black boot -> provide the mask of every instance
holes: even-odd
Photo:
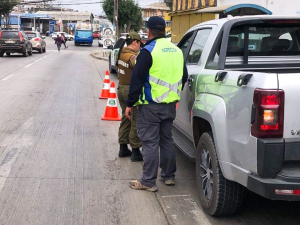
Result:
[[[118,155],[120,158],[129,157],[131,156],[131,152],[128,148],[127,144],[120,144],[120,150]]]
[[[132,162],[136,162],[143,161],[143,158],[141,153],[139,149],[140,148],[132,148],[132,152],[131,159]]]

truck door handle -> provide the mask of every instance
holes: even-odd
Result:
[[[188,81],[188,86],[191,87],[192,83],[194,80],[192,77],[189,77],[187,81]]]
[[[242,86],[246,86],[253,75],[254,74],[250,74],[245,73],[241,74],[238,78],[237,82],[237,86],[241,87]]]
[[[227,72],[223,71],[221,71],[217,73],[215,77],[215,82],[222,81],[223,81],[225,77],[227,74]]]

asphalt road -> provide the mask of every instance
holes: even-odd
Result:
[[[213,218],[205,214],[199,205],[195,183],[195,165],[187,159],[178,151],[177,156],[178,170],[176,178],[177,182],[174,187],[168,187],[158,181],[159,192],[155,193],[131,190],[127,183],[132,179],[139,179],[143,163],[133,163],[128,159],[117,158],[118,149],[117,136],[119,122],[102,121],[101,116],[104,112],[106,100],[98,100],[105,72],[108,68],[108,62],[95,59],[90,56],[91,51],[99,50],[97,42],[92,47],[82,46],[78,47],[69,41],[69,48],[58,53],[52,40],[47,38],[47,53],[43,54],[36,53],[26,58],[16,54],[9,57],[0,58],[0,224],[24,225],[29,224],[97,224],[102,225],[106,224],[181,225],[191,224],[212,225],[300,225],[299,202],[274,202],[250,193],[245,198],[245,203],[240,213],[229,217]],[[110,79],[117,82],[116,75],[112,74]]]

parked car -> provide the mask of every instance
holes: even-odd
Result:
[[[166,39],[170,41],[171,42],[172,37],[172,33],[171,35],[170,33],[166,35]]]
[[[244,189],[247,189],[266,198],[274,200],[300,201],[300,153],[299,149],[300,137],[300,123],[297,103],[300,96],[299,84],[300,80],[300,22],[298,17],[270,16],[261,16],[253,16],[228,18],[202,23],[195,26],[188,31],[179,42],[178,47],[182,50],[189,74],[188,81],[181,93],[181,100],[178,106],[173,131],[175,144],[190,158],[196,161],[196,181],[202,207],[210,215],[217,216],[233,214],[240,208],[243,198]]]
[[[74,36],[66,33],[67,32],[55,32],[52,34],[52,38],[55,40],[57,37],[57,35],[61,36],[61,34],[64,34],[67,40],[69,41],[73,41],[74,40]]]
[[[26,34],[22,31],[12,30],[1,30],[0,33],[0,57],[3,57],[5,52],[8,57],[12,53],[20,53],[25,57],[29,56],[27,55],[32,55],[32,45]]]
[[[94,31],[93,34],[93,39],[97,38],[99,41],[101,39],[101,35],[99,31]]]
[[[46,43],[44,39],[46,38],[42,36],[40,36],[42,35],[38,32],[27,31],[25,32],[32,45],[32,49],[38,51],[39,53],[46,52]]]
[[[141,42],[145,44],[149,39],[148,40],[148,36],[147,33],[139,33],[139,34],[141,38]]]
[[[115,44],[116,45],[111,45],[107,47],[112,50],[109,55],[109,68],[110,72],[115,73],[117,72],[117,59],[119,51],[120,48],[122,44],[126,38],[126,36],[121,36]]]

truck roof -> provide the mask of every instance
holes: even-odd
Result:
[[[237,21],[235,22],[244,21],[250,21],[264,19],[264,20],[283,19],[295,19],[300,21],[300,20],[300,16],[292,16],[274,15],[257,15],[253,16],[243,16],[229,17],[221,19],[212,20],[201,23],[198,24],[188,30],[187,32],[198,29],[203,26],[206,25],[216,25],[221,26],[230,21]],[[300,24],[300,22],[299,21],[299,26]]]

